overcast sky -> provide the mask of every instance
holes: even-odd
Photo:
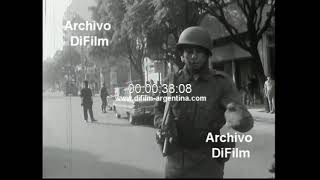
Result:
[[[63,38],[62,40],[63,35],[62,28],[63,30],[62,22],[64,13],[69,5],[72,11],[74,11],[80,15],[83,19],[87,20],[91,20],[91,14],[88,9],[89,5],[90,6],[96,5],[94,0],[43,0],[43,61],[48,57],[53,57],[53,56],[57,50],[62,49],[63,45]]]

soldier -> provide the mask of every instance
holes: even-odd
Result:
[[[101,109],[103,113],[104,113],[108,112],[106,111],[107,101],[107,96],[109,95],[107,89],[105,85],[105,83],[103,83],[103,86],[100,91],[100,95],[102,102]]]
[[[181,59],[185,64],[183,68],[179,72],[170,74],[164,83],[173,83],[176,87],[182,84],[191,84],[192,89],[191,93],[175,91],[173,95],[188,96],[205,96],[207,101],[189,101],[171,102],[171,105],[167,108],[165,103],[160,101],[156,102],[154,123],[155,127],[160,129],[157,138],[159,144],[163,142],[163,138],[170,137],[169,144],[171,147],[166,155],[165,176],[167,178],[223,178],[224,170],[224,164],[229,158],[212,158],[212,147],[217,147],[221,148],[228,147],[235,147],[235,143],[226,142],[206,143],[205,140],[208,132],[219,135],[221,128],[225,125],[241,132],[248,132],[253,126],[253,118],[241,101],[240,95],[236,90],[235,86],[230,77],[223,73],[209,69],[209,58],[211,55],[212,44],[209,33],[201,27],[189,27],[182,32],[178,40],[177,49],[181,54]],[[164,126],[163,121],[167,120],[163,117],[169,117],[173,125]],[[162,91],[160,96],[164,96]],[[169,115],[165,115],[167,110]]]
[[[85,87],[82,89],[81,90],[81,95],[80,93],[81,99],[81,106],[83,106],[84,116],[85,121],[88,122],[88,117],[87,112],[89,111],[91,121],[94,122],[96,121],[93,116],[92,106],[93,104],[92,96],[92,92],[90,88],[88,88],[88,81],[85,80],[84,83]]]

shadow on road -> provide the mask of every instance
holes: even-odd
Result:
[[[144,178],[148,177],[151,178],[156,177],[160,178],[163,176],[160,172],[156,172],[139,168],[133,166],[122,164],[115,162],[109,162],[101,161],[98,156],[92,154],[87,152],[77,150],[73,150],[71,154],[68,150],[54,147],[43,147],[43,177],[87,177],[102,177],[106,178],[111,177],[128,177],[135,178],[140,177]],[[72,166],[68,165],[68,161],[69,163],[72,156]]]
[[[149,120],[145,120],[141,122],[137,122],[139,123],[135,125],[137,126],[141,126],[144,127],[155,128],[153,123],[154,122]]]
[[[155,129],[154,125],[142,124],[139,125],[139,124],[136,126],[146,127],[150,128]]]
[[[153,122],[149,121],[140,121],[135,124],[136,125],[131,125],[129,122],[128,120],[128,122],[124,124],[125,123],[116,123],[102,122],[98,120],[97,122],[89,122],[91,121],[87,122],[91,124],[96,124],[108,126],[114,126],[125,127],[140,126],[145,127],[154,128]]]
[[[260,118],[254,118],[254,121],[257,122],[261,122],[269,124],[275,124],[275,123],[274,119],[270,119],[269,117],[269,119],[265,118],[264,119]]]
[[[153,119],[154,118],[149,119],[151,118],[141,118],[138,120],[137,121],[134,125],[131,125],[128,119],[128,117],[120,117],[122,118],[118,118],[122,120],[127,120],[127,123],[129,124],[120,124],[120,126],[140,126],[145,127],[154,128]],[[103,122],[103,124],[106,124],[109,125],[113,123],[107,123]],[[113,125],[117,125],[119,124],[115,124]]]
[[[91,124],[96,124],[110,126],[118,126],[122,127],[120,126],[125,127],[129,127],[133,125],[129,124],[125,124],[115,123],[101,122],[94,122]],[[91,123],[90,121],[89,123]]]

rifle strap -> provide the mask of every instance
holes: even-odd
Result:
[[[162,121],[162,128],[166,126],[165,125],[167,124],[167,117],[169,113],[170,107],[169,109],[171,101],[167,101],[165,105],[164,113]],[[175,77],[174,73],[173,73],[169,75],[169,85],[172,84],[174,84],[174,77]],[[167,97],[171,97],[172,95],[168,89],[167,93]]]

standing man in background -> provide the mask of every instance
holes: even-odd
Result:
[[[107,89],[105,85],[105,83],[103,83],[103,86],[100,91],[100,95],[102,102],[101,109],[103,113],[104,113],[108,112],[106,111],[107,101],[107,96],[109,95]]]
[[[88,82],[86,79],[84,82],[85,87],[82,89],[81,90],[81,95],[80,93],[81,101],[81,106],[83,107],[84,117],[85,121],[88,122],[88,117],[87,112],[89,111],[90,118],[92,122],[94,122],[96,121],[93,116],[92,105],[93,105],[92,92],[90,88],[88,88]]]
[[[272,80],[270,76],[267,76],[267,79],[264,85],[265,96],[266,96],[268,100],[270,113],[275,113],[275,84],[274,80]]]

